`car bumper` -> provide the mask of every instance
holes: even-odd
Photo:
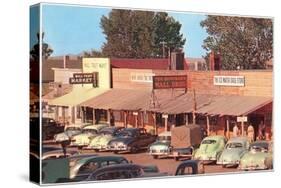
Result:
[[[130,149],[128,147],[124,146],[110,146],[106,149],[109,151],[127,151]]]
[[[217,164],[222,165],[239,165],[239,161],[217,161]]]
[[[168,152],[166,152],[154,151],[155,152],[150,151],[149,154],[149,155],[156,156],[167,156],[171,153]]]
[[[86,149],[90,149],[99,150],[104,150],[102,151],[108,150],[108,147],[106,146],[87,146]]]
[[[239,166],[238,169],[243,170],[265,170],[269,169],[265,166],[255,165],[251,165],[247,166]]]

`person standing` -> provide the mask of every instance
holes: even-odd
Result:
[[[233,128],[233,137],[237,137],[239,134],[239,129],[236,123]]]
[[[247,136],[249,141],[252,142],[254,141],[254,127],[250,124],[247,129]]]

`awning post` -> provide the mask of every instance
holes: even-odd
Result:
[[[188,125],[188,113],[186,113],[185,116],[185,124]]]
[[[164,114],[163,117],[165,121],[165,131],[168,131],[168,114]]]
[[[210,134],[210,126],[209,115],[207,115],[207,136],[211,135]]]
[[[107,123],[110,124],[110,117],[111,115],[110,110],[107,110]]]
[[[95,109],[93,108],[92,112],[93,110],[93,118],[92,121],[93,119],[93,124],[96,124]]]
[[[226,135],[229,140],[230,137],[230,129],[229,124],[229,120],[228,116],[226,121],[227,131],[227,135]]]

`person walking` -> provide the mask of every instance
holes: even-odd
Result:
[[[250,124],[247,129],[247,136],[249,141],[252,142],[254,141],[254,127]]]

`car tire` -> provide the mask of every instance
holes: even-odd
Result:
[[[158,155],[153,155],[153,159],[158,159]]]
[[[136,146],[132,146],[130,150],[130,153],[137,153],[138,149]]]
[[[179,157],[174,157],[174,160],[177,161],[179,160]]]
[[[226,165],[224,164],[223,163],[222,168],[226,168]]]
[[[94,149],[95,152],[99,152],[99,149]]]
[[[119,154],[119,152],[117,151],[113,151],[114,154]]]

